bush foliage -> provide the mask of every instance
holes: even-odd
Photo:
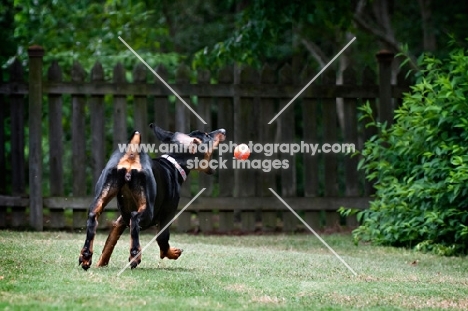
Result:
[[[365,240],[382,245],[413,247],[421,251],[428,251],[443,255],[454,255],[467,253],[468,246],[468,60],[467,51],[460,49],[454,49],[446,60],[441,60],[425,54],[420,60],[421,71],[418,75],[416,83],[405,96],[402,105],[395,110],[394,125],[388,126],[372,119],[372,111],[368,104],[361,108],[364,113],[364,117],[373,120],[366,126],[376,126],[379,130],[377,135],[366,142],[359,165],[360,169],[364,170],[368,179],[375,182],[376,193],[369,209],[358,213],[358,217],[362,225],[353,232],[356,243],[361,240]]]

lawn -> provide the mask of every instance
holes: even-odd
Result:
[[[137,269],[124,271],[120,276],[116,275],[127,262],[129,242],[128,230],[117,246],[109,266],[105,268],[92,267],[86,273],[78,265],[78,255],[84,240],[84,233],[45,232],[41,233],[0,231],[0,309],[5,310],[275,310],[363,310],[468,309],[468,260],[458,257],[439,257],[407,250],[366,245],[354,246],[349,235],[323,235],[324,240],[359,274],[355,276],[312,235],[220,236],[211,236],[174,234],[171,239],[173,245],[185,249],[178,261],[160,260],[158,247],[154,243],[143,255],[143,261]],[[97,261],[106,237],[101,232],[97,237],[94,260]],[[142,235],[142,246],[152,240],[153,233]]]

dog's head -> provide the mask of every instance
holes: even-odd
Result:
[[[170,144],[174,146],[169,154],[178,160],[183,162],[182,165],[186,165],[188,160],[194,159],[210,161],[214,150],[218,147],[219,143],[225,140],[226,136],[226,131],[223,129],[219,129],[208,133],[197,130],[186,134],[178,132],[172,133],[174,132],[166,131],[151,123],[150,126],[153,130],[157,138],[163,143]],[[193,168],[208,174],[213,174],[214,170],[208,166],[204,168],[198,167]]]

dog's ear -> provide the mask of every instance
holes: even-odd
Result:
[[[201,144],[202,144],[202,142],[201,140],[197,138],[193,138],[192,142],[190,143],[188,148],[190,153],[193,154],[195,154],[197,150],[198,147],[197,146]]]
[[[174,135],[172,132],[164,130],[157,126],[152,123],[149,125],[151,129],[152,129],[156,136],[158,140],[162,141],[160,142],[168,143],[172,142]]]
[[[202,142],[200,139],[192,137],[186,134],[178,132],[176,132],[173,137],[172,142],[180,144],[185,147],[188,152],[194,154],[197,150],[197,146],[201,144]]]
[[[172,138],[172,142],[181,144],[188,147],[189,146],[195,144],[199,144],[196,142],[201,142],[199,139],[195,138],[192,137],[186,134],[178,132],[175,132]]]
[[[197,138],[193,138],[192,143],[193,144],[198,145],[202,144],[202,141],[201,140]]]

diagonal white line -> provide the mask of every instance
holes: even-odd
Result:
[[[181,102],[185,104],[185,105],[191,112],[195,114],[202,123],[206,125],[207,124],[201,116],[194,111],[192,107],[188,104],[171,88],[169,84],[167,84],[144,60],[126,43],[120,36],[118,37],[131,52],[146,66],[160,81],[175,95]]]
[[[268,124],[272,124],[273,121],[281,114],[293,103],[295,99],[301,95],[316,79],[317,78],[325,71],[327,67],[343,53],[356,39],[356,37],[355,37],[340,51],[339,51],[337,55],[327,63],[313,79],[288,103],[277,115],[270,120]]]
[[[357,276],[357,273],[339,256],[322,238],[304,221],[287,203],[271,188],[268,188],[290,211],[311,231],[334,255],[355,275],[353,276]]]
[[[207,189],[206,188],[202,188],[199,193],[182,208],[178,214],[174,216],[172,220],[158,232],[148,244],[128,263],[123,267],[117,275],[118,276],[120,276],[123,271],[128,268],[133,261],[137,258],[155,241],[159,235],[173,223],[195,200],[198,196],[200,196],[203,191]]]

